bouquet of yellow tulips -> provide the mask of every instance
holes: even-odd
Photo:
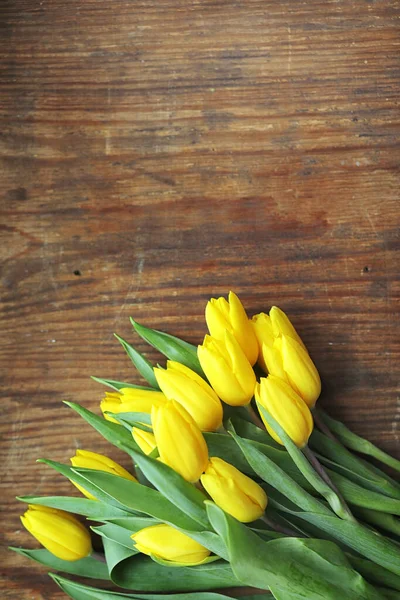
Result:
[[[147,328],[132,320],[134,331],[168,358],[165,368],[152,366],[146,358],[120,336],[116,336],[148,386],[94,377],[110,389],[100,404],[102,416],[74,403],[66,403],[112,444],[125,451],[133,461],[132,473],[109,458],[86,449],[77,450],[69,465],[41,460],[69,479],[83,496],[21,497],[30,506],[21,519],[27,530],[45,547],[37,550],[12,549],[58,572],[113,583],[131,593],[90,586],[52,572],[50,576],[73,600],[189,600],[223,600],[240,587],[248,599],[255,594],[279,600],[378,600],[400,598],[400,483],[376,466],[377,460],[400,472],[400,462],[356,434],[315,406],[321,391],[320,376],[306,348],[287,316],[278,307],[249,319],[238,297],[232,291],[228,298],[210,299],[205,310],[209,333],[198,348],[171,335]],[[101,541],[102,552],[93,552],[93,534]],[[75,515],[93,522],[89,529]]]

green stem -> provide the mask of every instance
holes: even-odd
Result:
[[[284,527],[277,523],[273,520],[268,517],[264,514],[260,519],[264,522],[272,529],[289,537],[299,537],[299,535],[295,532],[294,531]]]
[[[257,414],[251,405],[251,403],[249,403],[249,404],[245,406],[254,424],[259,428],[264,430],[266,429],[261,419]]]
[[[319,413],[324,422],[329,428],[346,447],[374,458],[400,472],[400,461],[381,450],[369,441],[354,433],[341,422],[331,418],[325,411],[319,409]]]
[[[305,446],[302,450],[303,453],[314,468],[317,473],[321,478],[334,492],[337,496],[340,502],[342,514],[340,516],[348,520],[356,521],[355,517],[352,515],[351,511],[342,495],[331,480],[329,476],[317,458],[308,446]]]

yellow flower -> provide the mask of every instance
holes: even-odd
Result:
[[[201,483],[216,504],[229,514],[233,516],[240,521],[245,523],[254,521],[262,516],[265,510],[268,501],[267,496],[264,491],[258,484],[231,465],[220,458],[216,457],[212,457],[205,472],[201,477]]]
[[[103,455],[85,450],[77,450],[75,456],[70,459],[72,465],[76,467],[80,467],[103,471],[119,476],[132,481],[137,481],[134,476],[130,474],[127,470],[111,459]],[[72,482],[87,498],[95,500],[95,497],[78,484],[72,481]]]
[[[297,333],[294,327],[291,322],[287,316],[282,310],[275,306],[273,306],[270,311],[270,316],[273,333],[275,338],[281,337],[283,335],[290,337],[296,341],[302,346],[306,349],[300,337]]]
[[[262,352],[263,345],[272,346],[274,341],[274,338],[271,320],[269,316],[264,313],[260,313],[254,316],[253,316],[251,321],[257,340],[259,348],[258,362],[263,370],[267,370]]]
[[[142,430],[137,427],[132,427],[132,436],[142,451],[147,455],[151,454],[156,447],[157,447],[154,434],[149,431]]]
[[[105,397],[100,404],[101,409],[105,418],[112,422],[117,423],[117,421],[104,413],[109,412],[117,414],[127,412],[141,412],[151,414],[152,406],[155,405],[159,406],[167,400],[162,392],[132,388],[123,388],[116,392],[107,392]]]
[[[185,479],[190,482],[196,482],[205,469],[208,461],[208,449],[202,433],[193,419],[181,404],[172,400],[159,407],[153,406],[152,419],[153,430],[161,461],[175,470]]]
[[[258,344],[255,334],[242,304],[234,292],[229,292],[228,302],[225,298],[212,299],[207,303],[205,314],[207,325],[211,336],[219,340],[224,340],[225,330],[227,330],[234,336],[252,366],[257,361],[258,355]]]
[[[273,375],[270,375],[266,378],[261,378],[260,383],[256,385],[255,396],[258,403],[268,411],[271,415],[280,425],[296,445],[300,448],[306,445],[313,429],[313,419],[310,411],[307,405],[288,383]],[[278,443],[283,444],[280,438],[269,425],[264,418],[262,412],[260,411],[263,420],[268,432]]]
[[[165,395],[170,400],[174,399],[179,402],[188,412],[193,418],[202,431],[215,431],[221,426],[223,413],[221,402],[215,392],[205,380],[187,367],[175,361],[168,361],[166,370],[159,368],[153,368],[158,384]]]
[[[256,382],[255,374],[250,364],[238,343],[234,337],[229,331],[225,331],[224,341],[218,340],[210,336],[206,335],[204,339],[203,345],[198,346],[198,357],[203,370],[215,391],[222,400],[226,403],[234,406],[245,405],[249,403],[253,395]]]
[[[67,561],[75,561],[83,558],[89,555],[92,551],[91,538],[87,529],[72,515],[64,511],[44,506],[36,505],[29,505],[29,508],[21,518],[22,524],[47,550],[60,559]]]
[[[270,316],[261,313],[253,317],[252,323],[259,343],[260,349],[259,363],[264,370],[288,382],[307,404],[312,409],[321,392],[321,381],[317,370],[304,345],[285,313],[276,307],[271,307]]]
[[[191,538],[172,527],[166,524],[160,524],[147,527],[130,536],[134,541],[136,548],[141,552],[147,555],[152,555],[161,559],[188,566],[198,565],[204,562],[210,554],[210,551]]]
[[[280,363],[287,380],[293,388],[301,397],[305,401],[309,408],[313,408],[321,392],[321,382],[319,374],[314,364],[307,351],[294,339],[283,335],[282,338],[277,339],[274,345],[276,351],[280,356]],[[266,352],[264,356],[270,373],[275,375],[280,376],[280,368],[276,369],[274,363],[270,363]]]

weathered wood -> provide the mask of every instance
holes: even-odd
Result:
[[[205,333],[203,313],[207,298],[236,289],[251,314],[278,304],[289,313],[315,359],[325,384],[321,405],[391,453],[398,453],[398,322],[395,303],[399,290],[398,264],[399,64],[396,1],[212,1],[144,0],[135,2],[2,0],[0,7],[2,74],[0,112],[3,305],[2,309],[3,421],[3,519],[7,544],[35,547],[35,543],[19,524],[18,516],[23,509],[14,499],[15,494],[79,493],[35,459],[42,456],[66,462],[78,447],[106,452],[126,464],[123,454],[111,449],[60,402],[67,398],[95,410],[104,392],[88,375],[140,382],[112,334],[116,330],[155,360],[159,358],[131,333],[129,316],[197,343]],[[8,552],[2,561],[5,572],[2,599],[64,599],[40,567]]]

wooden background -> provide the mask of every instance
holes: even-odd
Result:
[[[71,399],[95,411],[104,391],[89,375],[140,382],[112,333],[119,332],[155,361],[159,357],[132,334],[128,316],[197,343],[205,333],[203,313],[207,298],[236,289],[251,315],[276,303],[288,312],[307,344],[323,377],[322,405],[383,448],[398,455],[400,412],[397,390],[399,378],[398,264],[399,232],[399,50],[398,5],[395,1],[349,0],[243,0],[2,0],[0,7],[1,57],[0,118],[2,243],[2,411],[3,521],[6,544],[38,547],[18,522],[23,508],[13,497],[18,494],[76,493],[69,483],[34,459],[44,457],[67,462],[78,447],[108,453],[127,463],[60,402]],[[1,563],[4,575],[2,597],[8,600],[60,600],[65,597],[47,577],[45,569],[7,551]]]

